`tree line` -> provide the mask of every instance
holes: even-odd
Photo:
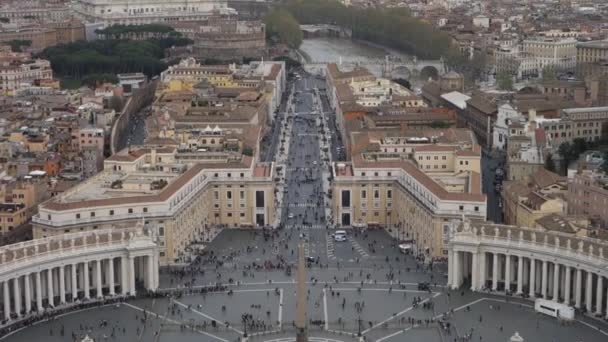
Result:
[[[173,46],[181,46],[193,43],[190,39],[169,37],[160,39],[151,39],[139,41],[108,39],[110,40],[81,41],[49,47],[43,50],[37,57],[49,60],[52,68],[55,73],[62,76],[67,76],[77,79],[93,74],[113,74],[122,73],[141,72],[150,77],[157,75],[168,67],[162,59],[166,48]]]

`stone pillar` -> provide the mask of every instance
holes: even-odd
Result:
[[[566,266],[565,282],[565,286],[564,303],[568,305],[570,304],[571,300],[571,268],[570,266]]]
[[[479,256],[480,264],[479,269],[479,273],[478,288],[483,290],[486,286],[487,272],[487,264],[486,260],[487,260],[486,254],[485,252],[481,252]]]
[[[114,297],[115,293],[115,289],[114,270],[114,260],[115,259],[112,258],[108,259],[108,275],[109,291],[109,295]]]
[[[560,270],[560,266],[558,263],[554,263],[553,284],[553,301],[558,302],[559,302],[559,296]]]
[[[89,272],[89,268],[88,263],[86,260],[83,264],[83,271],[84,269],[83,276],[84,299],[90,299],[90,295]]]
[[[520,254],[518,257],[518,261],[517,280],[517,294],[522,294],[523,292],[523,280],[524,262],[523,258]]]
[[[507,254],[506,256],[505,254],[506,259],[505,266],[505,291],[510,291],[511,277],[511,256]]]
[[[59,267],[59,286],[60,300],[60,304],[62,304],[66,303],[66,299],[65,280],[65,273],[64,268],[66,267],[62,265],[62,266]]]
[[[547,261],[543,259],[542,264],[542,274],[541,291],[542,297],[547,300],[547,285],[548,269]]]
[[[42,303],[42,294],[41,277],[41,273],[36,271],[35,276],[36,290],[36,294],[37,312],[42,313],[44,309]]]
[[[148,290],[155,291],[156,289],[154,285],[154,260],[153,255],[149,255],[146,259],[147,259],[147,269],[146,274],[148,285]]]
[[[14,306],[15,312],[19,318],[20,316],[21,318],[21,294],[19,281],[19,277],[15,277],[17,278],[13,278],[14,296],[13,295],[14,301]]]
[[[581,269],[576,269],[576,286],[575,303],[575,307],[579,309],[581,308],[582,294],[582,273]]]
[[[498,261],[499,255],[498,253],[494,253],[493,256],[493,269],[492,286],[492,290],[495,291],[497,290],[498,282]]]
[[[25,313],[28,314],[31,312],[31,285],[30,281],[31,275],[27,273],[24,277],[25,305]]]
[[[585,298],[585,303],[586,309],[588,313],[591,313],[592,307],[592,285],[593,275],[591,272],[587,271],[586,289]]]
[[[123,256],[121,259],[121,294],[123,295],[127,295],[129,291],[128,273],[127,270],[127,257]]]
[[[97,298],[101,298],[103,297],[102,284],[102,276],[101,267],[102,263],[101,260],[96,260],[96,286]]]
[[[529,286],[529,294],[530,298],[534,298],[536,294],[536,260],[532,258],[530,260],[530,265]]]
[[[48,302],[50,307],[54,307],[54,300],[53,281],[53,277],[52,268],[51,268],[47,270],[47,296]]]
[[[451,247],[448,251],[448,281],[447,283],[448,287],[452,287],[454,283],[453,274],[454,250],[453,252],[453,250]]]
[[[11,310],[10,305],[11,301],[9,287],[9,280],[5,280],[3,283],[3,291],[4,311],[5,319],[10,321],[10,316]]]
[[[71,287],[72,293],[72,301],[76,301],[78,298],[77,278],[77,264],[72,264],[71,267],[71,283],[72,289]]]
[[[607,291],[605,298],[606,296],[606,314],[605,318],[608,319],[608,288]]]
[[[136,294],[136,283],[135,262],[135,257],[129,256],[128,260],[129,266],[129,276],[128,274],[129,282],[129,291],[130,295],[135,296]]]
[[[454,251],[454,256],[453,275],[454,281],[452,287],[452,289],[458,289],[460,286],[460,278],[461,268],[460,261],[460,252],[456,251]]]
[[[597,316],[602,314],[603,296],[603,277],[599,274],[598,274],[596,294],[596,312]]]

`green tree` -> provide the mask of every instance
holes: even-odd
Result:
[[[296,49],[301,45],[303,39],[303,35],[298,22],[292,14],[282,9],[277,9],[268,13],[264,20],[266,27],[267,38],[274,39],[285,44],[291,48]]]
[[[513,81],[512,76],[510,73],[506,72],[502,72],[498,73],[496,77],[498,88],[498,89],[502,90],[506,90],[508,91],[513,90]]]
[[[554,66],[552,65],[548,65],[544,67],[542,71],[542,80],[545,81],[552,81],[557,80],[557,72]]]
[[[23,52],[22,47],[30,47],[33,41],[29,40],[19,40],[15,39],[15,40],[8,41],[7,44],[11,47],[11,51],[14,52]]]

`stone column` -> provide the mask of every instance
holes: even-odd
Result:
[[[560,268],[559,264],[555,263],[554,264],[554,271],[553,276],[554,274],[553,281],[553,301],[558,302],[559,302],[559,290],[560,276],[559,278],[560,272]]]
[[[89,270],[88,263],[86,260],[83,264],[83,271],[84,269],[83,276],[84,298],[86,299],[90,299],[90,293],[89,274]]]
[[[522,294],[523,292],[523,280],[524,262],[523,258],[520,254],[518,257],[518,261],[517,280],[517,294]]]
[[[135,266],[134,261],[135,263],[135,257],[129,256],[128,260],[129,266],[129,276],[128,274],[129,282],[129,291],[130,295],[135,296],[136,294],[136,281]]]
[[[35,276],[36,290],[36,294],[37,312],[42,313],[44,309],[42,303],[42,294],[41,277],[41,273],[36,271]]]
[[[454,283],[453,274],[453,266],[454,256],[454,252],[452,248],[451,247],[448,251],[448,281],[447,283],[448,287],[452,287],[453,283]]]
[[[510,291],[511,277],[511,257],[508,253],[506,256],[505,254],[506,259],[505,266],[505,291]]]
[[[127,267],[127,257],[123,256],[121,259],[121,294],[123,295],[127,295],[129,291],[129,287]]]
[[[115,289],[114,270],[114,260],[115,259],[112,258],[108,259],[108,275],[109,291],[109,295],[111,296],[115,295]]]
[[[586,309],[588,313],[591,313],[592,307],[592,285],[593,275],[591,272],[587,271],[586,289],[585,298]]]
[[[582,294],[582,273],[581,269],[576,269],[576,286],[575,303],[575,307],[579,309],[581,308]]]
[[[48,302],[50,307],[54,307],[54,301],[53,282],[53,277],[52,268],[51,268],[47,270],[47,296]]]
[[[530,298],[534,298],[536,294],[536,260],[532,258],[530,260],[530,265],[529,286],[529,294]]]
[[[454,251],[454,276],[453,274],[454,280],[454,285],[452,285],[452,289],[456,289],[460,287],[460,252],[456,251]]]
[[[147,258],[147,269],[146,273],[148,285],[148,290],[155,291],[156,289],[154,283],[154,260],[153,255],[149,255]]]
[[[492,290],[495,291],[497,290],[498,282],[498,261],[499,255],[498,253],[494,253],[493,256],[493,269],[492,286]]]
[[[62,304],[66,303],[66,299],[65,280],[65,274],[64,267],[63,265],[59,267],[59,286],[60,300],[60,304]]]
[[[596,294],[596,312],[597,316],[602,314],[603,296],[603,277],[599,274],[598,274]]]
[[[605,318],[608,319],[608,290],[607,288],[606,299],[606,314]]]
[[[5,319],[10,321],[10,315],[11,311],[10,304],[11,303],[9,287],[9,280],[5,280],[3,283],[3,290],[4,310]]]
[[[31,288],[30,279],[31,275],[27,273],[24,277],[25,298],[25,313],[28,314],[31,312]]]
[[[19,281],[19,277],[15,277],[17,278],[13,278],[14,292],[14,306],[15,312],[19,318],[20,316],[21,318],[21,294]]]
[[[96,284],[97,298],[103,298],[102,283],[101,260],[96,260]]]
[[[486,261],[487,259],[486,254],[485,252],[481,252],[479,256],[480,263],[479,272],[478,288],[483,290],[484,289],[486,285],[487,273],[487,265]]]
[[[547,287],[548,268],[547,261],[543,259],[542,264],[542,273],[541,292],[543,299],[547,299]]]
[[[565,282],[565,286],[564,303],[568,305],[570,304],[571,300],[571,268],[570,266],[566,266]]]
[[[77,278],[77,264],[72,264],[71,267],[71,274],[72,294],[72,301],[76,301],[78,298]]]

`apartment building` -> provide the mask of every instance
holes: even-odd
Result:
[[[584,63],[594,63],[604,61],[608,61],[608,40],[601,40],[597,41],[582,42],[577,43],[576,47],[577,59],[577,63],[581,64]]]
[[[50,62],[46,60],[39,59],[29,62],[25,62],[18,65],[0,66],[0,92],[4,94],[10,94],[24,84],[31,84],[38,80],[51,79],[53,78],[53,73],[51,67]]]
[[[229,162],[211,162],[192,159],[185,161],[175,147],[157,147],[151,146],[126,149],[105,160],[104,171],[40,205],[38,214],[33,219],[33,236],[37,238],[73,232],[108,228],[119,229],[132,227],[138,221],[144,221],[147,227],[156,231],[159,238],[161,264],[172,264],[187,255],[186,249],[192,242],[210,239],[212,233],[211,226],[226,225],[230,227],[250,227],[274,224],[275,206],[273,176],[273,165],[255,163],[251,157],[245,156]]]
[[[608,226],[608,178],[605,173],[591,170],[581,170],[573,175],[572,179],[568,182],[568,191],[566,195],[568,202],[568,212],[577,215],[586,215],[599,223],[603,227]]]
[[[28,219],[26,212],[26,205],[19,203],[0,203],[0,235],[5,234],[11,231],[20,225],[26,223]]]
[[[565,38],[555,37],[538,37],[524,40],[522,44],[523,53],[531,56],[535,58],[541,71],[547,66],[551,66],[559,70],[572,70],[576,67],[577,47],[577,39],[570,37]]]

